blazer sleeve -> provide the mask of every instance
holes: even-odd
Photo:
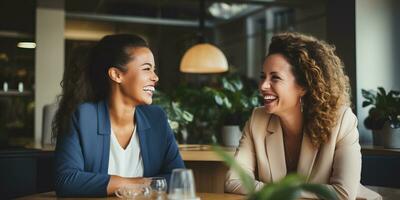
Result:
[[[66,197],[74,197],[78,196],[83,197],[100,197],[107,196],[107,187],[110,177],[108,174],[104,174],[88,172],[84,170],[84,159],[79,135],[81,134],[78,125],[77,114],[75,113],[72,117],[72,122],[68,133],[58,136],[55,154],[55,189],[57,196]]]
[[[357,128],[357,118],[348,107],[344,112],[343,116],[340,123],[339,130],[337,138],[335,147],[334,158],[332,168],[332,173],[329,179],[329,183],[325,185],[329,188],[335,191],[338,196],[341,200],[355,200],[359,189],[361,172],[361,155],[359,141],[359,134]],[[303,192],[302,195],[303,198],[315,198],[317,197],[313,194]]]
[[[161,173],[156,176],[161,176],[166,178],[166,179],[169,184],[170,177],[173,169],[180,168],[185,168],[185,166],[180,154],[178,146],[174,136],[174,134],[168,123],[168,120],[164,111],[162,115],[163,117],[163,121],[165,125],[166,126],[164,130],[166,130],[166,145],[163,162],[163,166],[160,172]]]
[[[252,179],[253,177],[256,190],[263,188],[264,183],[255,179],[256,158],[255,153],[253,140],[251,130],[251,120],[247,121],[243,131],[239,146],[235,154],[235,159],[238,164],[248,173],[246,174],[250,175]],[[225,192],[231,193],[242,194],[247,194],[248,191],[243,186],[241,182],[237,173],[232,170],[232,167],[228,172],[226,177],[225,184]],[[254,116],[254,110],[253,113]]]
[[[340,199],[344,199],[349,200],[356,199],[357,194],[360,182],[361,174],[361,155],[359,141],[359,134],[357,128],[357,118],[352,112],[350,108],[347,108],[342,119],[335,150],[332,172],[329,182],[334,189],[337,193]]]

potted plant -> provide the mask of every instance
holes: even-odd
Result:
[[[154,103],[162,107],[165,111],[168,117],[168,121],[171,128],[174,132],[177,140],[181,143],[185,143],[183,142],[186,141],[187,137],[187,132],[186,128],[189,123],[193,121],[193,114],[188,111],[187,109],[182,106],[180,102],[176,101],[174,101],[166,94],[160,91],[156,90],[154,96]]]
[[[189,112],[193,113],[193,120],[187,127],[189,133],[190,133],[187,141],[188,143],[207,144],[212,143],[217,141],[217,136],[216,138],[218,132],[217,127],[219,127],[220,122],[219,121],[221,115],[221,111],[215,103],[214,104],[213,96],[208,92],[206,87],[184,85],[180,85],[173,93],[174,99],[175,99],[187,108]]]
[[[396,91],[392,90],[387,93],[383,87],[378,87],[378,91],[372,90],[362,90],[362,95],[365,99],[362,104],[362,108],[363,107],[373,106],[369,109],[368,115],[364,121],[365,127],[372,130],[373,134],[374,145],[382,145],[387,148],[400,148],[400,91]],[[381,137],[381,141],[380,142],[379,137]]]
[[[242,169],[232,156],[223,151],[221,147],[213,146],[213,150],[217,153],[218,156],[222,158],[225,163],[229,166],[238,174],[243,185],[246,189],[248,193],[246,198],[249,200],[278,200],[282,199],[287,200],[293,200],[297,199],[300,195],[301,191],[305,191],[313,193],[319,197],[323,199],[330,200],[334,200],[338,199],[336,193],[325,186],[320,184],[314,184],[306,182],[305,178],[296,174],[291,174],[287,176],[278,182],[267,184],[261,189],[259,191],[255,191],[255,187],[253,179]]]
[[[244,84],[245,79],[238,76],[232,75],[234,76],[225,76],[221,78],[221,88],[213,88],[207,87],[205,92],[211,93],[222,114],[222,121],[223,125],[222,132],[222,141],[225,146],[230,146],[234,147],[238,146],[241,135],[241,130],[243,127],[245,122],[250,115],[253,108],[260,105],[259,95],[256,87],[251,87]]]

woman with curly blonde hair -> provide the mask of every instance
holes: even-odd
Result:
[[[361,163],[361,157],[357,124],[357,119],[350,108],[349,81],[343,70],[343,64],[335,53],[335,48],[323,41],[298,33],[279,33],[272,38],[268,53],[262,68],[259,89],[264,101],[264,106],[254,110],[243,131],[243,135],[235,156],[240,165],[253,177],[257,189],[266,184],[278,181],[290,173],[297,173],[306,177],[307,182],[323,184],[335,191],[340,199],[354,199],[359,196],[368,199],[382,199],[378,194],[360,185]],[[225,185],[225,191],[242,194],[246,193],[239,180],[238,176],[233,171],[229,171]],[[303,193],[302,198],[317,198],[313,194]]]

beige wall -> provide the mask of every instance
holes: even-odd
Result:
[[[35,137],[35,141],[40,143],[42,136],[42,111],[44,105],[55,102],[56,98],[61,92],[60,81],[62,80],[62,76],[64,69],[64,29],[65,13],[63,7],[63,0],[38,0],[36,12],[36,41],[37,45],[35,59]]]

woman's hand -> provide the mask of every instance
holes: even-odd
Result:
[[[114,194],[115,191],[119,188],[123,186],[138,184],[149,186],[151,182],[151,179],[149,178],[140,177],[134,178],[126,178],[114,175],[111,175],[110,180],[107,187],[107,194],[110,195]]]

